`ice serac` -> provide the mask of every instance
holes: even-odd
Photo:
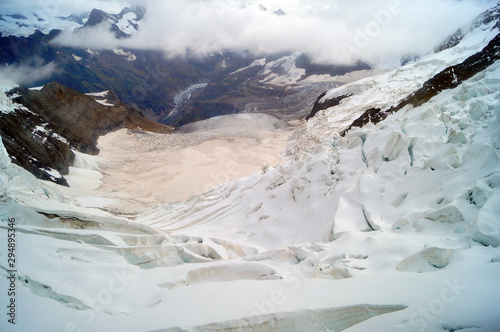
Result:
[[[451,249],[433,248],[427,248],[414,255],[411,256],[401,262],[397,267],[397,271],[410,272],[421,273],[426,272],[430,272],[446,267],[450,262],[453,255],[456,251]]]
[[[385,146],[382,154],[384,159],[388,161],[392,161],[392,160],[396,159],[403,150],[407,150],[410,145],[410,140],[407,136],[402,133],[398,131],[394,131],[391,135],[388,142]]]
[[[295,332],[320,330],[335,331],[342,331],[373,317],[394,312],[405,309],[405,306],[395,305],[373,305],[365,304],[353,306],[328,309],[270,314],[256,317],[248,317],[238,320],[228,321],[193,327],[171,328],[163,330],[156,330],[152,332],[185,331],[195,332],[216,331],[230,331],[235,330],[239,331],[284,332]]]
[[[110,92],[110,98],[114,98],[115,104],[111,106],[102,105],[93,98],[70,89],[58,83],[54,82],[46,85],[40,90],[30,90],[20,87],[9,92],[4,98],[10,98],[16,107],[13,112],[0,112],[0,134],[7,150],[15,163],[27,169],[39,178],[67,185],[63,175],[68,174],[68,167],[72,165],[74,160],[74,155],[71,149],[90,154],[98,154],[97,141],[98,137],[107,133],[121,128],[136,129],[161,133],[167,133],[171,132],[170,128],[147,119],[137,110],[121,102]]]
[[[500,193],[496,190],[493,195],[482,208],[472,222],[468,230],[474,240],[486,246],[498,247],[500,243],[500,226],[498,222],[498,219],[500,215]]]

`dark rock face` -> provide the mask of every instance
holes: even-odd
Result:
[[[325,96],[327,92],[324,92],[324,93],[320,95],[313,106],[311,112],[307,115],[305,119],[306,121],[315,116],[319,111],[324,110],[325,110],[331,107],[338,106],[342,100],[343,100],[352,96],[353,95],[344,95],[331,99],[329,99],[322,103],[320,102],[323,97],[325,97]]]
[[[111,15],[101,10],[97,9],[93,9],[90,13],[89,17],[81,29],[85,29],[93,27],[98,25],[104,22],[109,22],[111,26],[110,25],[110,29],[114,34],[116,38],[126,38],[131,36],[118,29],[120,28],[114,24],[121,18],[120,14],[118,15]]]
[[[92,27],[97,25],[107,20],[105,16],[107,15],[104,11],[97,9],[93,9],[90,13],[89,17],[84,25],[84,27]]]
[[[400,110],[407,105],[411,105],[416,108],[427,102],[433,97],[445,90],[455,88],[463,82],[484,70],[497,61],[500,57],[500,34],[498,34],[483,50],[471,56],[461,63],[447,68],[425,82],[421,88],[403,100],[397,105],[387,110],[373,109],[368,110],[351,124],[344,132],[344,134],[353,127],[361,127],[367,124],[368,122],[377,123],[387,118],[387,116]]]
[[[442,91],[448,89],[452,89],[456,87],[466,80],[472,77],[478,73],[484,70],[500,58],[500,34],[498,34],[482,51],[470,57],[460,64],[447,68],[423,84],[423,87],[404,100],[397,106],[399,109],[409,104],[410,104],[416,107],[421,105]]]
[[[435,53],[438,53],[444,50],[449,49],[458,45],[465,36],[465,35],[461,29],[460,29],[455,32],[455,33],[451,35],[440,45],[436,48],[434,49]]]
[[[73,164],[75,157],[68,144],[60,136],[55,135],[50,125],[41,117],[23,108],[18,108],[14,113],[4,114],[0,113],[0,133],[3,143],[13,162],[29,171],[38,178],[44,180],[49,180],[62,185],[67,185],[66,180],[61,177],[57,177],[48,173],[52,170],[56,170],[61,174],[68,174],[68,166]]]
[[[352,122],[350,126],[342,133],[343,137],[347,131],[353,127],[362,127],[370,122],[373,123],[378,123],[386,118],[388,115],[387,113],[382,111],[382,109],[378,108],[371,108],[367,110],[366,110],[362,115]]]
[[[98,9],[93,9],[90,13],[86,22],[83,24],[83,21],[80,21],[83,25],[80,29],[85,29],[93,27],[107,21],[110,25],[110,30],[114,33],[116,38],[126,38],[130,37],[130,35],[122,31],[116,24],[122,19],[124,15],[130,13],[134,13],[136,17],[132,20],[128,20],[129,24],[130,24],[138,31],[138,22],[144,18],[145,12],[145,8],[140,6],[125,7],[119,14],[110,14]]]
[[[5,114],[0,112],[0,132],[5,146],[13,162],[26,169],[39,178],[67,185],[65,178],[58,178],[49,173],[51,169],[56,170],[63,175],[68,174],[68,168],[74,161],[73,149],[89,154],[98,154],[97,141],[99,136],[121,128],[137,129],[161,133],[171,133],[171,128],[146,119],[140,112],[116,99],[114,100],[115,106],[106,106],[99,103],[91,97],[70,89],[58,83],[52,82],[39,91],[19,88],[10,92],[12,100],[23,106],[18,107],[15,112]]]
[[[84,153],[97,154],[98,150],[96,146],[98,137],[110,132],[121,128],[138,129],[161,133],[169,133],[171,128],[146,119],[140,112],[116,99],[118,103],[113,106],[106,106],[99,103],[93,98],[84,94],[75,91],[56,82],[51,82],[39,91],[20,88],[20,96],[15,100],[41,116],[49,123],[57,127],[56,132],[70,141],[72,147]]]

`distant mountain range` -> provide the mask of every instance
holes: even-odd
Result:
[[[93,27],[104,22],[109,22],[109,28],[117,38],[127,38],[140,30],[145,13],[144,7],[126,7],[118,14],[110,14],[96,8],[89,13],[75,14],[64,17],[51,17],[47,13],[0,16],[0,64],[7,66],[41,66],[50,64],[56,69],[49,75],[29,82],[28,87],[40,86],[55,81],[83,93],[111,90],[124,102],[139,109],[149,118],[170,125],[176,126],[215,116],[245,112],[266,112],[286,119],[306,116],[319,94],[339,84],[335,77],[355,71],[371,69],[367,64],[359,63],[353,66],[332,66],[315,64],[304,54],[275,54],[266,58],[256,57],[248,52],[225,50],[200,58],[189,55],[183,58],[166,59],[163,52],[153,50],[119,49],[100,50],[57,46],[51,42],[61,34],[61,28],[79,31]],[[277,11],[276,15],[285,15],[284,11]]]

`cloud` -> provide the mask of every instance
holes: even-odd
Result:
[[[53,43],[69,47],[99,49],[109,49],[118,47],[125,42],[115,38],[114,33],[110,31],[111,24],[107,21],[90,28],[80,29],[78,31],[74,32],[66,30],[55,39]],[[132,47],[136,49],[141,47]]]
[[[31,65],[26,64],[18,65],[0,66],[0,80],[5,80],[12,81],[20,85],[29,85],[38,81],[48,78],[57,72],[57,69],[54,63],[49,63],[45,65],[38,64],[42,61],[36,61],[39,63]]]
[[[2,0],[0,3],[0,12],[2,13],[11,14],[20,12],[24,13],[28,11],[30,13],[34,12],[40,14],[45,12],[49,13],[53,16],[66,15],[83,12],[90,11],[94,8],[98,8],[113,13],[117,13],[125,6],[127,6],[133,2],[124,0],[87,0],[83,1],[65,0]]]
[[[359,60],[374,64],[408,55],[420,55],[429,51],[457,29],[470,21],[492,3],[491,1],[465,0],[320,0],[278,0],[260,1],[268,10],[263,12],[258,3],[233,0],[149,0],[143,3],[147,9],[146,17],[140,31],[128,39],[117,40],[102,26],[76,33],[66,32],[56,40],[60,44],[74,47],[107,48],[114,47],[163,50],[170,57],[192,54],[204,55],[226,49],[251,52],[261,56],[282,52],[305,52],[317,62],[335,64],[352,63]],[[288,14],[280,17],[272,12],[280,7]]]

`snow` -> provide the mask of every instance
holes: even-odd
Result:
[[[180,132],[174,135],[164,135],[141,133],[132,133],[123,129],[100,138],[98,144],[100,151],[99,157],[108,160],[99,163],[100,171],[104,174],[103,185],[99,188],[103,194],[112,195],[123,200],[118,208],[147,207],[155,202],[159,203],[172,200],[183,201],[220,184],[227,183],[260,171],[264,164],[274,165],[280,162],[278,155],[285,147],[285,142],[291,131],[284,129],[276,130],[277,126],[285,127],[280,121],[269,115],[236,115],[203,121],[181,128]]]
[[[4,114],[8,114],[13,112],[17,109],[26,109],[23,105],[13,102],[11,98],[8,97],[6,93],[15,88],[19,86],[15,83],[11,81],[4,80],[0,80],[0,112]]]
[[[132,23],[137,24],[135,25],[140,25],[141,21],[137,21],[137,17],[135,13],[131,12],[124,14],[123,16],[116,24],[120,30],[127,34],[131,35],[138,31],[134,26]]]
[[[94,97],[98,97],[105,98],[109,92],[110,91],[101,91],[103,92],[90,93],[86,93],[86,95]]]
[[[196,171],[186,174],[208,177],[216,168],[202,168],[213,152],[206,152],[202,159],[192,158],[208,141],[214,149],[227,147],[229,134],[238,133],[237,118],[247,125],[239,139],[250,139],[258,129],[283,130],[269,118],[252,118],[248,115],[208,120],[168,136],[119,131],[100,138],[100,156],[76,155],[76,162],[68,177],[69,189],[39,180],[11,163],[0,140],[0,150],[0,247],[5,246],[7,218],[16,218],[18,243],[18,322],[8,330],[27,331],[43,325],[45,330],[131,331],[178,330],[307,331],[311,330],[384,331],[496,331],[499,325],[500,225],[498,221],[500,201],[500,61],[456,88],[444,91],[418,108],[406,107],[379,123],[352,129],[342,138],[338,133],[369,107],[390,107],[421,86],[429,77],[484,47],[491,33],[479,27],[454,48],[418,60],[401,68],[330,90],[327,98],[353,93],[338,106],[321,112],[294,129],[281,163],[219,185],[183,202],[141,201],[140,190],[147,189],[174,191],[178,186],[193,187],[186,177],[175,187],[161,182],[169,164],[182,173],[187,164],[176,164],[181,158],[166,161],[167,150],[187,151],[187,161],[201,160]],[[129,166],[129,170],[108,193],[98,192],[113,170]],[[141,209],[133,214],[116,204],[118,197],[130,199],[135,190]],[[232,167],[223,161],[235,151],[218,157],[217,167],[227,171]],[[8,303],[7,292],[0,292],[0,303]],[[5,251],[0,250],[1,264],[5,264]],[[154,182],[140,177],[149,173]]]
[[[70,144],[68,140],[60,135],[56,133],[52,133],[53,138],[54,137],[63,143],[68,145]]]
[[[357,105],[362,105],[363,111],[370,108],[379,108],[386,109],[396,104],[400,100],[420,88],[424,82],[446,68],[460,63],[470,56],[480,51],[487,43],[493,39],[498,32],[498,28],[494,28],[495,22],[491,22],[488,26],[483,26],[473,30],[456,46],[439,53],[426,56],[417,61],[395,70],[377,76],[365,78],[330,91],[322,100],[331,99],[338,96],[344,95],[355,94],[356,102],[352,102]]]
[[[51,177],[56,178],[61,178],[61,175],[57,170],[53,169],[47,169],[45,170]]]
[[[293,85],[298,83],[306,73],[305,69],[296,67],[295,63],[297,59],[301,54],[299,53],[293,53],[292,55],[283,57],[277,60],[266,63],[264,68],[260,75],[265,76],[260,82],[273,85]],[[276,68],[281,68],[284,72],[284,74],[272,72]]]
[[[107,99],[102,100],[98,100],[96,99],[97,102],[102,105],[107,106],[115,106],[114,104],[108,103]]]
[[[116,106],[113,104],[109,103],[106,97],[108,95],[109,91],[105,91],[101,92],[91,93],[86,93],[87,97],[88,96],[94,97],[95,101],[105,106]]]
[[[254,60],[250,65],[239,69],[229,74],[230,75],[232,75],[246,70],[252,68],[259,66],[261,67],[265,66],[266,62],[266,58],[261,58],[263,59]]]
[[[43,10],[35,14],[28,8],[24,10],[20,8],[21,12],[20,13],[27,19],[17,19],[10,16],[2,15],[2,19],[0,21],[0,29],[4,36],[12,35],[13,36],[28,36],[32,34],[37,30],[39,30],[46,34],[50,32],[52,29],[73,30],[81,26],[78,23],[54,17],[47,11]]]
[[[78,62],[82,60],[84,58],[74,55],[73,53],[72,56],[74,59],[74,60]]]
[[[286,74],[284,75],[275,74],[275,73],[270,74],[265,78],[260,81],[267,84],[276,85],[288,85],[297,84],[306,73],[306,70],[302,68],[297,68],[294,63],[290,68],[286,69]]]
[[[118,55],[124,56],[128,62],[133,61],[135,61],[137,58],[134,54],[130,52],[126,52],[122,49],[112,49],[113,52]]]
[[[497,150],[499,146],[498,124],[499,86],[491,83],[500,70],[497,64],[456,89],[444,92],[422,107],[402,110],[381,123],[353,131],[344,139],[328,132],[316,132],[316,123],[324,122],[330,115],[327,111],[306,128],[313,131],[316,144],[305,134],[297,140],[299,155],[291,154],[292,160],[261,175],[255,175],[217,189],[181,206],[169,204],[142,214],[137,221],[156,227],[173,235],[221,239],[253,246],[262,254],[256,256],[246,255],[244,260],[255,260],[273,267],[284,279],[278,282],[282,287],[288,279],[284,275],[300,276],[301,284],[317,282],[313,279],[344,279],[353,284],[346,289],[356,290],[342,297],[342,305],[356,304],[355,297],[363,294],[358,303],[379,303],[383,297],[389,304],[407,306],[403,311],[359,324],[351,330],[387,330],[440,330],[444,325],[456,329],[462,326],[477,326],[488,332],[498,325],[496,295],[484,292],[482,281],[491,288],[495,284],[493,275],[498,276],[499,268],[489,263],[499,254],[497,249],[483,245],[497,245],[499,227],[494,216],[498,214],[496,198],[496,180],[489,178],[500,170]],[[319,308],[320,297],[330,289],[334,295],[346,286],[341,283],[320,287],[301,296],[288,296],[288,305],[272,303],[268,296],[275,287],[257,301],[257,306],[265,309],[261,314],[292,311],[299,315],[300,308]],[[389,299],[391,292],[377,293],[378,299],[369,300],[375,289],[393,289],[405,283],[409,284],[400,290],[404,297]],[[485,189],[492,202],[483,206],[469,201],[469,190],[484,201],[478,186]],[[483,303],[470,311],[470,301],[480,292]],[[470,113],[478,103],[483,105],[481,114]],[[351,99],[341,108],[350,109],[358,102]],[[242,317],[250,317],[255,308],[250,302],[250,308]],[[310,270],[304,271],[299,266],[310,266]],[[372,284],[372,288],[365,288],[364,282]],[[385,89],[374,84],[371,89]],[[387,88],[385,98],[393,92]],[[251,288],[260,291],[264,285]],[[461,139],[453,139],[461,132]],[[485,180],[492,185],[481,185]]]
[[[46,127],[48,124],[46,123],[42,125],[43,126],[38,125],[33,128],[32,133],[37,136],[42,138],[44,143],[46,141],[48,137],[53,137],[57,139],[63,143],[68,145],[70,144],[68,140],[60,135],[47,129]],[[57,177],[61,177],[60,173],[59,175],[58,173]]]
[[[55,9],[49,7],[43,10],[39,10],[36,14],[28,7],[25,8],[19,8],[19,14],[23,15],[26,19],[20,18],[14,18],[8,15],[1,15],[2,19],[0,19],[0,31],[6,36],[10,35],[15,36],[28,36],[39,30],[47,35],[52,29],[70,30],[72,31],[82,27],[82,25],[73,21],[64,19],[60,16],[54,16],[52,11],[49,9]],[[109,16],[108,20],[112,23],[116,24],[119,29],[125,33],[131,35],[138,31],[135,26],[140,27],[142,20],[137,21],[136,13],[130,12],[123,15],[122,19],[117,19],[117,16]],[[86,22],[88,18],[88,14],[82,18],[82,22]]]
[[[38,91],[42,90],[44,87],[45,86],[38,86],[40,87],[35,87],[29,88],[29,90],[33,90]]]

